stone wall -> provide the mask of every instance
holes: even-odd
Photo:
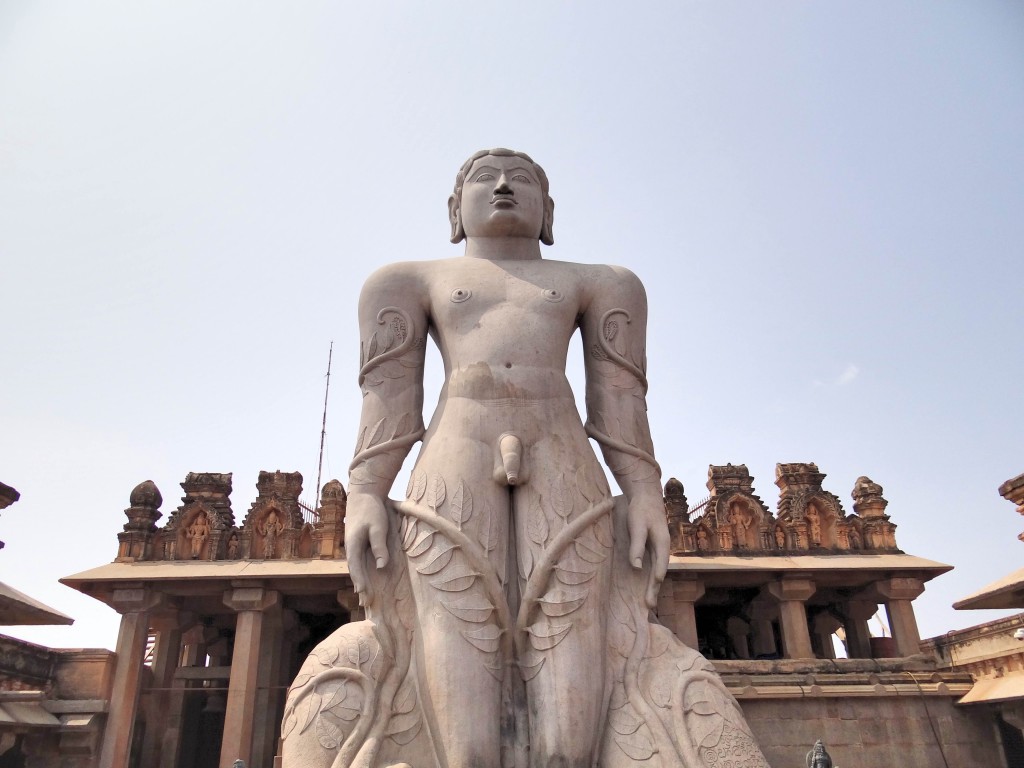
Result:
[[[886,766],[905,768],[971,768],[1004,766],[1004,762],[993,722],[985,713],[956,707],[952,697],[888,697],[810,698],[741,701],[742,708],[758,742],[773,768],[794,768],[804,765],[807,752],[818,738],[823,740],[837,768],[872,768]]]

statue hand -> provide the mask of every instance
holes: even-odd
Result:
[[[664,512],[664,501],[660,494],[635,495],[629,502],[627,517],[630,544],[629,556],[632,567],[640,570],[642,566],[645,549],[651,553],[651,571],[645,598],[647,606],[651,609],[655,608],[660,587],[666,575],[669,557],[669,548],[670,538]]]
[[[379,570],[388,564],[389,556],[387,545],[387,535],[389,522],[387,508],[382,497],[368,494],[354,493],[348,496],[345,521],[345,545],[353,587],[359,596],[360,604],[365,604],[365,597],[369,595],[366,565],[366,557],[367,551],[371,552]]]

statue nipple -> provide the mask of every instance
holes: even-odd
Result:
[[[518,437],[510,433],[505,433],[498,439],[498,446],[502,469],[504,473],[504,479],[510,487],[519,484],[522,452],[522,443]]]

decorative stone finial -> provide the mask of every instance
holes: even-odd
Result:
[[[341,482],[335,479],[329,481],[323,486],[321,494],[321,503],[333,501],[343,501],[347,499],[347,495]]]
[[[152,480],[146,480],[139,484],[131,491],[130,498],[130,505],[135,508],[158,509],[162,504],[162,496],[158,488]]]
[[[666,482],[664,489],[666,512],[669,519],[679,519],[688,520],[689,513],[687,500],[682,483],[677,479],[673,477]]]
[[[724,495],[727,491],[738,490],[751,493],[753,489],[753,479],[745,465],[736,465],[728,464],[724,466],[709,465],[707,485],[708,490],[714,495]]]
[[[888,501],[882,497],[883,487],[865,476],[861,476],[857,479],[852,492],[852,497],[854,501],[854,512],[862,518],[877,518],[884,516]]]

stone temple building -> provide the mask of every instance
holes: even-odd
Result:
[[[825,476],[814,463],[783,463],[775,468],[781,501],[771,511],[755,492],[754,481],[743,464],[709,467],[706,499],[691,506],[679,481],[667,481],[664,504],[674,544],[669,573],[658,600],[657,617],[681,639],[710,657],[739,702],[770,763],[779,768],[802,765],[808,749],[820,737],[839,766],[1001,766],[1001,751],[990,719],[955,704],[975,684],[969,672],[939,666],[934,656],[923,652],[912,605],[928,582],[951,567],[900,551],[881,486],[864,477],[855,484],[851,514],[823,484]],[[280,471],[259,473],[256,501],[242,514],[231,508],[232,474],[191,473],[184,479],[181,503],[165,517],[161,492],[148,480],[131,491],[114,562],[65,578],[62,582],[115,608],[122,616],[115,656],[108,657],[102,738],[70,754],[55,738],[27,751],[19,765],[120,768],[229,768],[239,758],[250,768],[274,767],[286,688],[309,651],[340,624],[363,617],[351,585],[343,544],[346,491],[338,480],[327,483],[316,506],[301,503],[302,475]],[[872,637],[870,620],[883,607],[892,637]]]

